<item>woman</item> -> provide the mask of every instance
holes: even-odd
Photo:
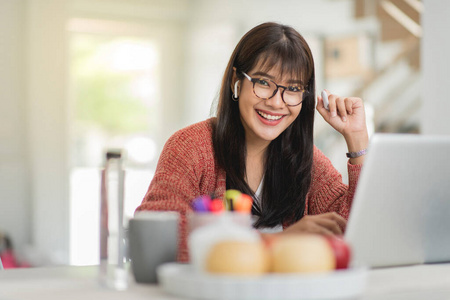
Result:
[[[362,100],[358,98],[329,95],[329,111],[324,108],[323,100],[319,95],[316,108],[325,120],[345,138],[349,152],[349,186],[343,184],[340,175],[325,156],[313,144],[313,132],[315,97],[315,79],[313,58],[307,43],[299,33],[290,27],[274,23],[264,23],[254,28],[244,35],[232,54],[223,78],[216,117],[190,126],[175,133],[167,142],[162,153],[153,179],[142,203],[136,210],[175,210],[181,213],[179,254],[178,259],[183,262],[188,260],[186,241],[186,213],[191,210],[190,203],[197,196],[207,194],[223,195],[226,189],[237,189],[253,196],[254,204],[252,210],[255,220],[254,227],[261,229],[270,228],[276,234],[299,232],[310,232],[326,234],[343,234],[368,141],[368,137]]]

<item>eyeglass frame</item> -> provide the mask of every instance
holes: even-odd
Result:
[[[264,78],[266,79],[274,84],[275,84],[276,88],[272,96],[265,98],[258,96],[255,91],[255,86],[257,78],[253,78],[249,76],[249,75],[242,71],[241,72],[249,81],[253,83],[253,88],[252,88],[254,95],[260,99],[264,100],[268,100],[274,97],[278,92],[279,88],[283,89],[281,93],[281,98],[283,102],[286,106],[293,107],[300,105],[303,101],[303,99],[297,104],[287,104],[284,99],[284,93],[288,87],[282,85],[278,85],[277,83],[272,80],[268,78]],[[304,87],[302,93],[303,93],[302,98],[306,90]]]

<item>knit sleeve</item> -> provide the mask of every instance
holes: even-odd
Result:
[[[348,219],[352,202],[356,189],[356,187],[362,165],[352,165],[348,162],[347,164],[349,183],[348,185],[343,183],[341,174],[335,169],[331,162],[316,146],[314,149],[314,157],[311,186],[307,198],[307,210],[304,212],[311,215],[329,212],[336,212],[345,218]]]
[[[178,257],[179,261],[188,261],[187,242],[187,220],[186,216],[187,212],[191,210],[190,203],[196,196],[200,195],[199,182],[199,173],[201,169],[198,162],[201,158],[200,152],[193,141],[191,136],[184,131],[181,131],[174,134],[166,143],[160,156],[154,176],[147,192],[141,204],[135,211],[149,210],[164,211],[176,211],[180,213],[179,232]]]

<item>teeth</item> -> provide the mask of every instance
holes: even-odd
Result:
[[[282,118],[282,116],[275,116],[263,113],[264,112],[258,111],[257,111],[259,115],[260,115],[266,119],[271,120],[278,120]]]

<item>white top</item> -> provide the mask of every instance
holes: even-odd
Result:
[[[275,233],[283,231],[283,228],[281,224],[271,228],[270,227],[262,228],[258,228],[258,231],[262,233]],[[259,202],[259,201],[261,194],[263,185],[263,181],[264,177],[263,177],[255,193],[255,196],[254,201]],[[252,216],[252,223],[255,224],[255,223],[258,219],[258,217],[253,215]]]

